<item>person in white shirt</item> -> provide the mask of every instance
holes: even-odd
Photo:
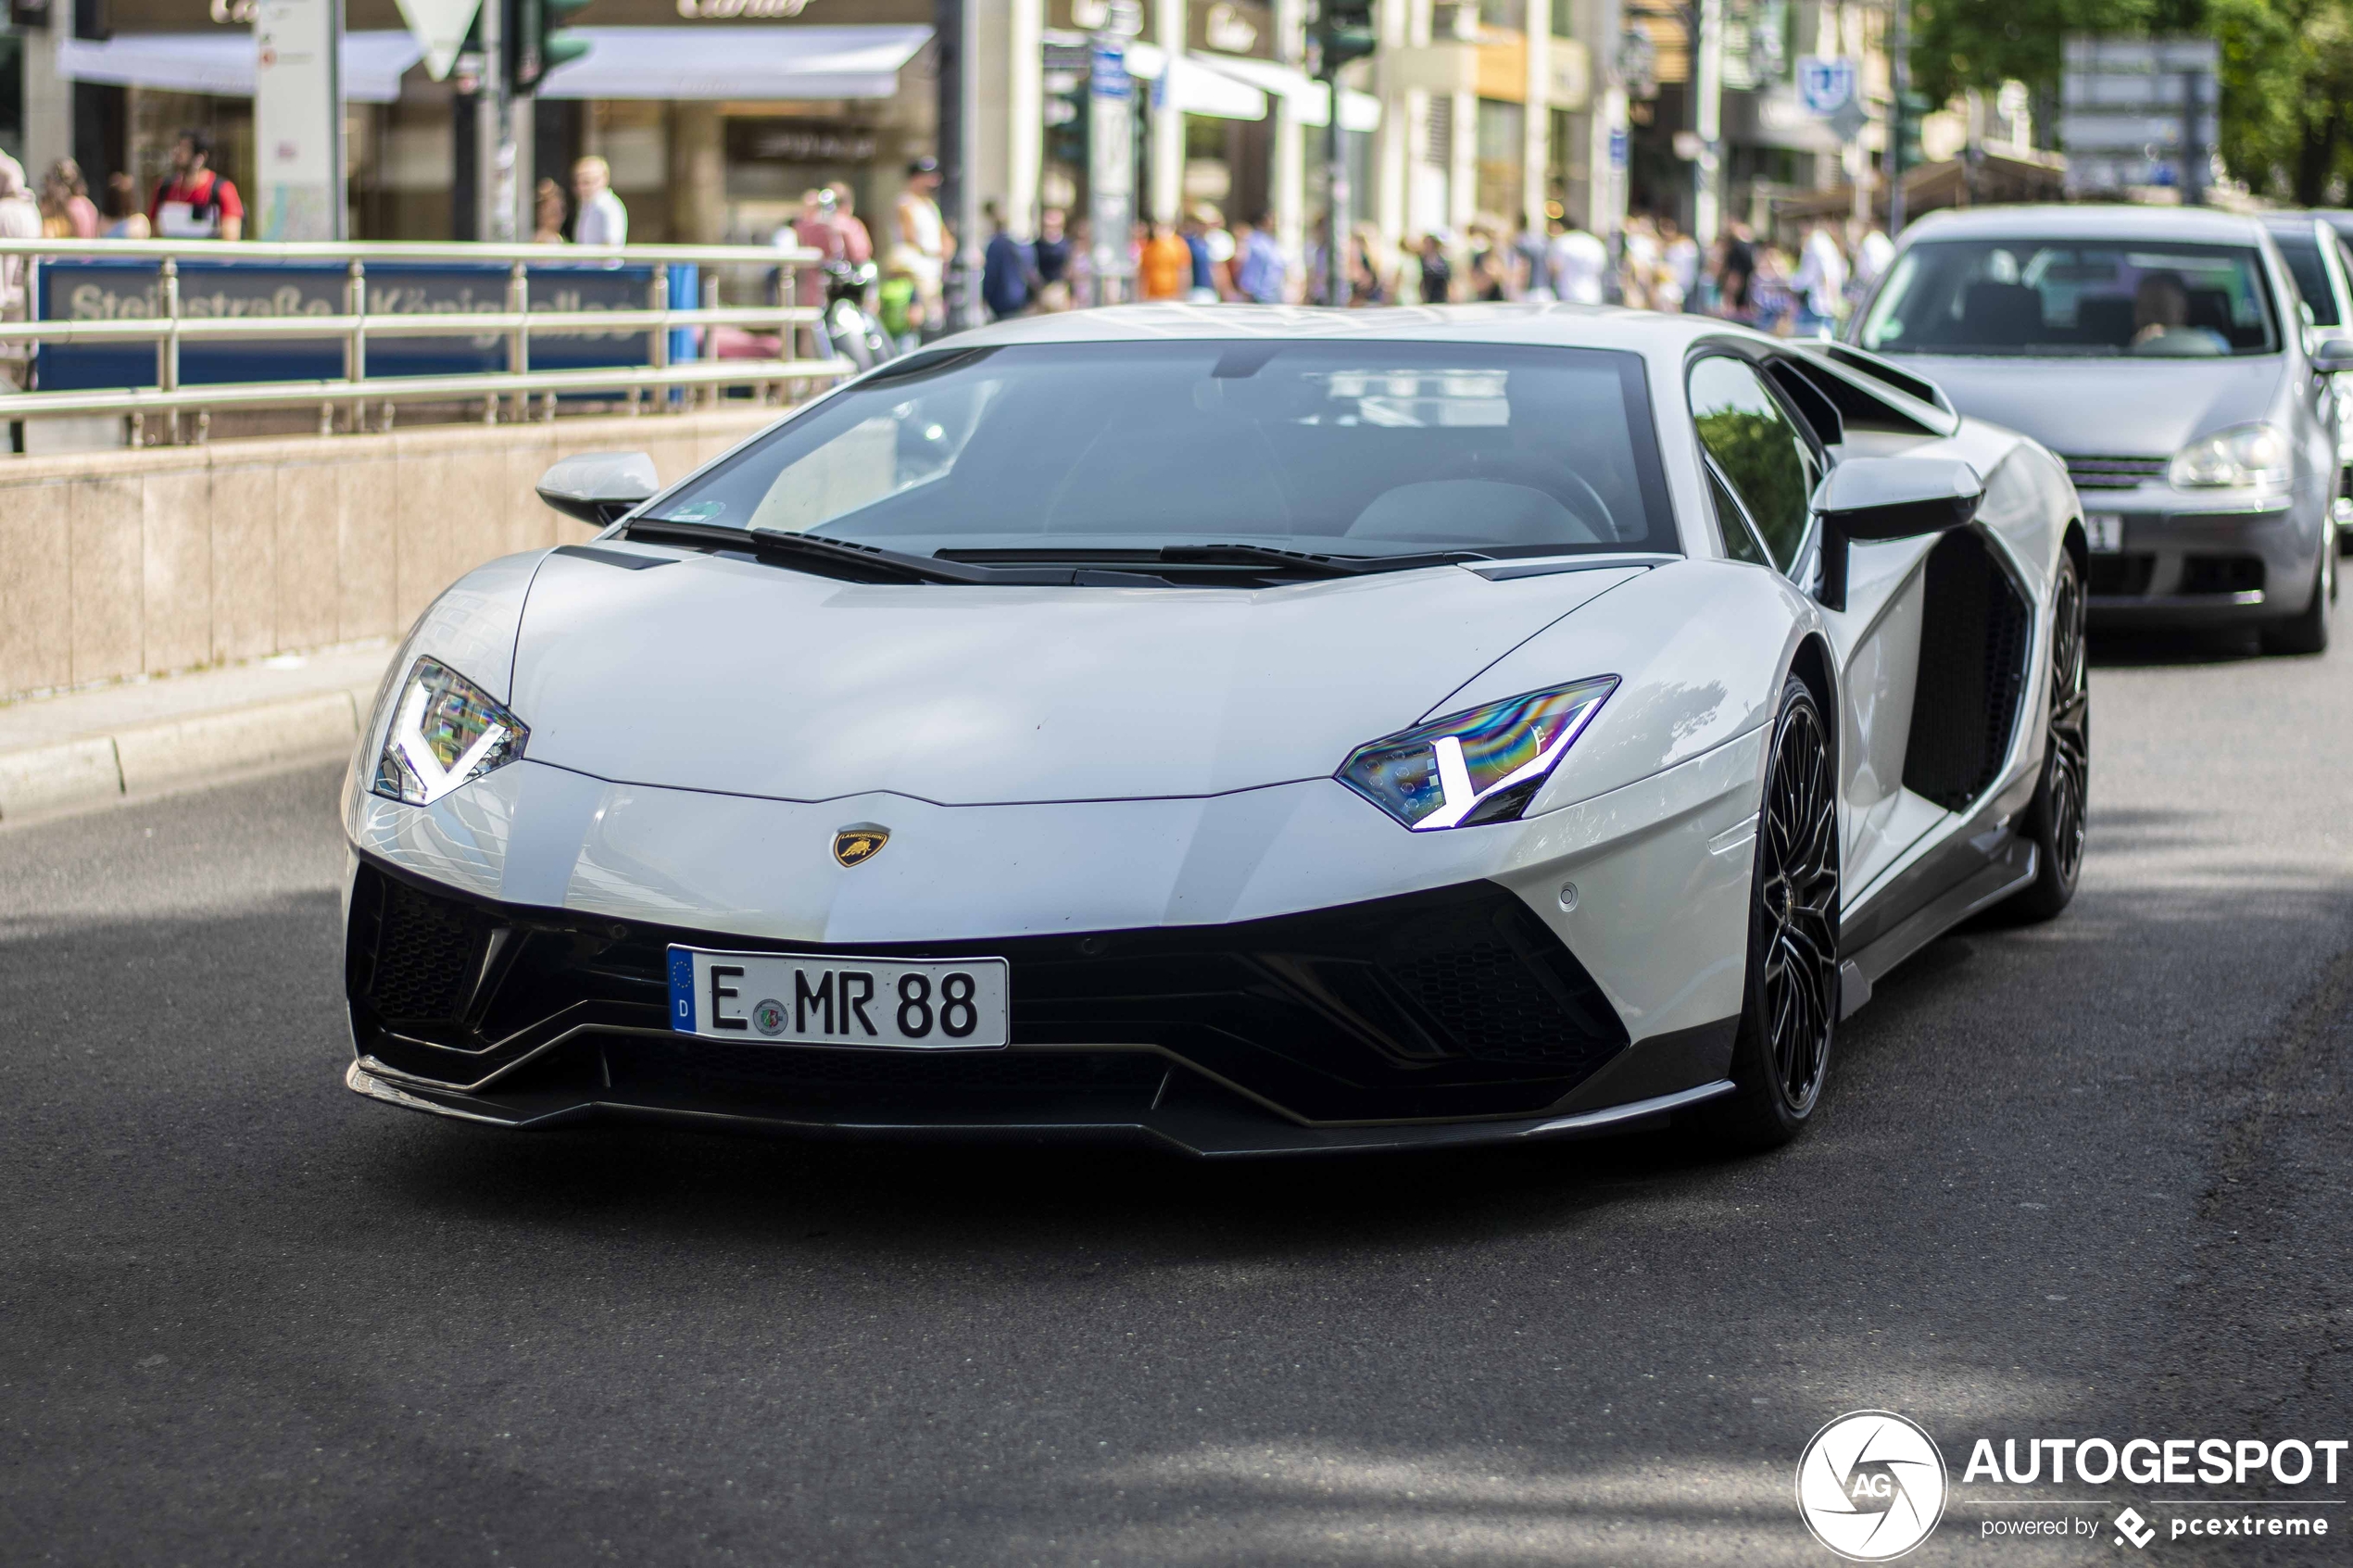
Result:
[[[5,152],[0,152],[0,239],[37,239],[43,236],[40,208],[29,193],[21,166]],[[0,321],[30,319],[27,268],[24,257],[0,257]],[[27,358],[29,345],[0,338],[0,391],[19,391],[28,384]],[[6,424],[8,450],[21,450],[21,425]]]
[[[896,245],[904,249],[910,259],[927,335],[937,335],[945,327],[944,283],[947,262],[954,253],[955,237],[936,199],[943,179],[938,160],[925,155],[912,161],[896,208]]]
[[[625,245],[629,220],[624,204],[610,189],[609,166],[603,157],[589,156],[576,161],[573,169],[573,184],[578,204],[573,237],[576,245]]]
[[[1601,239],[1577,226],[1572,214],[1556,223],[1548,252],[1552,286],[1556,298],[1566,303],[1600,304],[1604,299],[1604,285],[1608,268],[1608,249]]]
[[[1701,255],[1699,247],[1692,236],[1680,231],[1670,220],[1660,219],[1660,231],[1665,242],[1663,256],[1665,267],[1671,280],[1679,308],[1689,310],[1695,308]]]
[[[1851,298],[1858,302],[1879,280],[1894,257],[1894,245],[1883,231],[1874,225],[1865,232],[1855,247],[1855,260],[1849,285]]]
[[[1799,267],[1791,283],[1799,299],[1795,328],[1797,335],[1810,337],[1828,336],[1834,331],[1845,291],[1847,266],[1842,247],[1826,224],[1815,224],[1804,241]]]

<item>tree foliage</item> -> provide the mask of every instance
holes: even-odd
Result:
[[[2056,113],[2065,38],[2076,34],[2214,36],[2221,47],[2221,151],[2227,169],[2260,193],[2313,205],[2328,199],[2353,168],[2353,0],[2062,0],[2036,8],[2009,0],[1913,0],[1912,80],[1934,102],[1967,89],[1994,90],[2004,80],[2020,80],[2034,93],[2040,115]]]
[[[2227,169],[2259,192],[2314,206],[2330,199],[2353,156],[2353,0],[2208,0],[2210,27],[2222,46],[2221,147]]]
[[[1938,103],[1968,88],[1993,90],[2008,79],[2022,82],[2040,97],[2056,101],[2061,71],[2063,39],[2078,33],[2137,33],[2163,27],[2169,14],[2196,0],[2057,0],[2042,6],[2020,6],[2013,0],[1913,0],[1911,67],[1914,85]]]

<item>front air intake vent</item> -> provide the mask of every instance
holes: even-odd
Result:
[[[453,1022],[459,1017],[479,963],[489,921],[460,903],[430,896],[391,878],[373,879],[382,889],[381,915],[365,996],[379,1015],[388,1022]]]

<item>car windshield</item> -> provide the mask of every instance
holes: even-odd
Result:
[[[1000,550],[1027,560],[1106,557],[1215,544],[1376,558],[1454,551],[1518,555],[1678,549],[1637,355],[1558,348],[1418,343],[1117,343],[1019,345],[973,351],[845,389],[641,513],[654,521],[804,533],[909,554],[985,560]]]
[[[2273,236],[2304,303],[2310,307],[2315,325],[2333,326],[2339,324],[2333,291],[2330,287],[2318,239],[2311,228],[2300,226],[2297,230],[2273,232]]]
[[[2051,357],[2212,357],[2279,353],[2282,344],[2259,254],[2252,246],[2066,239],[1922,242],[1906,250],[1869,310],[1860,334],[1862,346],[1883,353]]]

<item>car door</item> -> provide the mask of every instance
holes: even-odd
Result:
[[[1843,879],[1849,890],[1859,890],[1943,813],[1903,790],[1904,763],[1917,680],[1923,602],[1918,565],[1931,542],[1901,541],[1853,549],[1844,608],[1823,610],[1841,667],[1841,747]],[[1769,380],[1770,370],[1729,351],[1704,355],[1692,364],[1687,384],[1692,414],[1715,482],[1735,497],[1774,568],[1810,594],[1818,588],[1819,539],[1809,498],[1835,454]]]

